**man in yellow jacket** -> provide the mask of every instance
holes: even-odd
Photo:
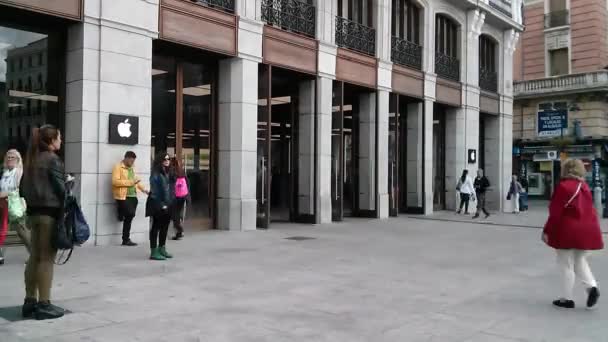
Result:
[[[136,213],[136,209],[138,204],[137,191],[149,194],[149,191],[141,184],[141,180],[136,175],[133,166],[136,159],[136,154],[129,150],[125,155],[123,160],[114,167],[112,173],[112,186],[113,196],[117,203],[118,220],[123,222],[122,243],[123,246],[137,246],[137,244],[131,241],[130,237],[131,225]]]

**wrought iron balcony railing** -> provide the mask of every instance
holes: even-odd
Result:
[[[342,17],[336,17],[336,44],[339,46],[360,52],[371,56],[375,56],[376,34],[375,29],[360,24]]]
[[[545,29],[557,27],[566,26],[570,24],[570,16],[568,10],[561,10],[563,11],[558,11],[545,14]]]
[[[208,7],[215,8],[231,13],[233,13],[235,8],[235,0],[191,0],[192,2]]]
[[[479,85],[481,89],[486,91],[493,92],[497,92],[498,86],[498,76],[496,71],[489,70],[481,67],[479,69]]]
[[[304,2],[296,0],[262,0],[262,20],[268,24],[279,27],[284,30],[291,31],[311,37],[315,37],[316,11],[315,7]]]
[[[449,56],[444,54],[440,52],[436,52],[435,59],[435,73],[440,77],[459,82],[460,80],[460,62],[458,58]]]
[[[402,65],[414,68],[420,70],[422,69],[422,46],[401,38],[393,36],[392,39],[392,49],[391,58],[393,62]]]

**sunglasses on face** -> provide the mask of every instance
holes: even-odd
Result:
[[[166,157],[165,156],[164,161],[170,161],[171,160],[170,157]]]
[[[10,160],[8,161],[13,160],[17,160],[17,157],[13,156],[7,156],[7,160]]]

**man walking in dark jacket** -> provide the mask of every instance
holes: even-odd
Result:
[[[486,192],[490,185],[488,178],[484,175],[484,171],[482,169],[478,169],[477,176],[474,182],[474,186],[476,194],[477,200],[477,209],[476,213],[472,219],[477,219],[482,211],[487,219],[490,215],[485,207],[486,203]]]

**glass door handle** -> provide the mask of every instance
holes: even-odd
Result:
[[[338,188],[339,182],[339,177],[340,179],[339,172],[339,168],[338,170],[339,164],[339,160],[336,159],[335,162],[335,166],[336,170],[335,175],[335,190],[336,188],[335,195],[335,200],[337,201],[339,198],[339,186]]]
[[[263,157],[261,163],[263,164],[261,165],[262,171],[262,182],[261,187],[262,187],[261,191],[261,195],[262,203],[265,203],[266,201],[266,184],[265,186],[266,180],[266,158]]]

